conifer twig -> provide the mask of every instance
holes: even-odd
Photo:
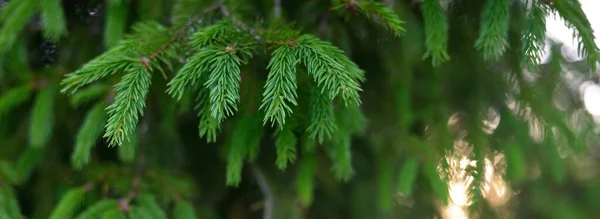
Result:
[[[264,202],[263,219],[272,219],[272,211],[274,202],[274,198],[267,181],[261,170],[254,164],[251,164],[251,169],[252,173],[254,176],[264,197]]]

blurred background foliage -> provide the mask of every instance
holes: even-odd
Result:
[[[253,101],[259,100],[268,72],[269,55],[261,54],[242,69],[240,112],[224,121],[215,142],[209,143],[199,136],[198,114],[194,108],[194,95],[177,101],[165,93],[169,82],[190,55],[178,53],[174,68],[152,76],[143,116],[130,140],[113,147],[103,135],[106,121],[104,111],[114,96],[110,88],[121,79],[120,75],[109,76],[69,96],[60,92],[64,77],[118,44],[137,22],[152,20],[167,26],[181,25],[214,3],[207,0],[18,0],[0,1],[0,218],[100,218],[205,218],[596,218],[600,217],[600,178],[598,174],[598,128],[594,115],[598,114],[597,99],[583,95],[587,89],[598,90],[597,64],[598,52],[589,23],[575,0],[529,1],[494,0],[478,1],[455,0],[319,1],[228,0],[224,2],[243,23],[275,29],[294,22],[293,28],[330,42],[344,51],[365,73],[365,82],[361,84],[361,112],[343,113],[344,107],[336,106],[336,122],[349,133],[332,135],[333,143],[316,143],[307,136],[307,128],[310,89],[303,85],[298,90],[298,104],[283,131],[265,124],[263,128],[255,126],[264,116]],[[562,57],[560,44],[551,42],[550,59],[540,62],[546,40],[543,16],[554,12],[575,29],[585,60],[573,62]],[[260,152],[243,160],[240,183],[232,187],[225,181],[231,172],[232,150],[254,144],[260,146]],[[227,16],[208,14],[189,30],[194,32]],[[281,152],[278,145],[291,145],[293,152]],[[298,69],[298,77],[303,78],[304,70]]]

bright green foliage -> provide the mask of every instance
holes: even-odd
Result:
[[[177,74],[169,83],[169,87],[166,92],[173,97],[179,100],[182,98],[189,86],[190,87],[201,85],[206,79],[207,75],[206,71],[208,71],[210,60],[214,59],[220,48],[213,46],[202,48],[179,70]]]
[[[227,171],[226,184],[236,186],[241,182],[242,173],[242,169],[244,165],[244,161],[248,155],[251,160],[252,158],[250,154],[252,148],[256,148],[260,143],[260,139],[256,138],[254,131],[255,130],[260,128],[260,124],[256,118],[252,116],[244,116],[237,123],[236,128],[233,132],[229,143],[227,159]]]
[[[83,187],[73,188],[66,192],[61,198],[57,205],[52,212],[48,218],[51,219],[58,219],[71,218],[76,210],[80,207],[80,203],[84,200],[85,194],[89,188]]]
[[[95,58],[76,71],[69,74],[65,77],[61,83],[63,87],[61,92],[66,93],[73,94],[81,88],[98,80],[117,73],[128,72],[139,70],[141,64],[145,68],[150,68],[158,70],[163,70],[159,66],[160,63],[150,62],[153,56],[163,55],[169,57],[174,57],[175,52],[171,47],[163,48],[163,44],[170,41],[168,30],[160,24],[153,22],[146,22],[144,23],[139,23],[133,27],[133,33],[125,37],[123,41],[117,46],[112,48],[105,53]],[[146,62],[152,64],[151,66],[145,66]]]
[[[134,161],[135,159],[136,154],[136,150],[139,146],[139,136],[137,135],[133,135],[133,136],[129,138],[129,140],[124,142],[123,144],[119,146],[118,151],[118,156],[121,161],[130,163]]]
[[[526,166],[526,158],[522,156],[524,154],[522,150],[521,146],[513,142],[509,142],[509,145],[505,148],[504,153],[506,157],[508,163],[516,164],[507,168],[507,175],[517,183],[523,182],[526,178],[526,170],[522,168],[517,168],[519,167]]]
[[[397,182],[397,188],[398,192],[411,197],[414,184],[417,177],[418,170],[419,164],[418,162],[415,158],[411,157],[406,160],[403,163],[399,172]]]
[[[137,206],[133,206],[128,212],[128,218],[134,219],[138,219],[153,218],[152,216],[153,216],[148,210],[143,208],[144,207]]]
[[[235,53],[236,48],[228,47],[224,49],[218,50],[213,60],[209,65],[208,70],[210,73],[204,85],[209,91],[209,100],[211,116],[218,122],[221,122],[228,117],[232,116],[237,109],[237,104],[239,101],[239,83],[241,79],[240,73],[240,68],[241,60]]]
[[[329,148],[329,153],[334,163],[332,168],[335,175],[336,179],[344,181],[348,181],[355,173],[352,166],[351,155],[351,150],[350,146],[351,142],[350,135],[347,133],[341,132],[335,134],[332,144],[331,148]]]
[[[314,198],[315,180],[316,158],[316,154],[309,152],[310,153],[305,153],[301,160],[300,159],[300,164],[297,181],[296,182],[296,188],[297,194],[301,202],[305,206],[310,206],[312,203]]]
[[[436,168],[433,164],[427,163],[426,163],[422,165],[423,169],[423,172],[429,181],[432,189],[438,200],[442,202],[447,202],[449,196],[446,184],[445,183],[441,178]]]
[[[174,219],[197,219],[196,214],[193,207],[189,202],[185,201],[180,201],[176,203],[173,211]]]
[[[102,219],[125,219],[127,218],[126,213],[119,209],[113,207],[113,209],[108,210],[104,212],[101,218]]]
[[[475,43],[476,48],[482,53],[484,60],[498,60],[506,50],[508,46],[507,38],[510,20],[509,19],[510,15],[509,10],[510,4],[511,4],[509,0],[487,0],[481,17],[479,37]]]
[[[19,206],[14,192],[11,188],[6,186],[0,185],[0,217],[2,218],[6,218],[17,219],[24,218],[21,213],[21,210]]]
[[[11,0],[0,9],[0,218],[150,218],[398,218],[441,218],[450,199],[448,190],[457,188],[453,181],[462,173],[466,196],[470,197],[469,215],[484,218],[505,218],[507,214],[519,218],[595,218],[600,197],[599,176],[588,169],[598,169],[596,124],[578,97],[580,82],[598,80],[588,70],[594,69],[600,57],[590,24],[576,0],[549,1],[469,0],[436,1],[364,0],[303,1],[108,0],[102,1]],[[552,46],[550,63],[540,63],[547,44],[545,18],[555,12],[572,28],[586,61],[572,62],[561,57],[559,45]],[[489,185],[489,168],[482,165],[492,163],[503,183]],[[510,195],[500,207],[492,198],[500,191]],[[499,123],[487,117],[496,112]]]
[[[265,111],[265,117],[263,123],[271,122],[272,126],[276,121],[278,125],[282,130],[286,117],[289,117],[293,112],[291,107],[297,105],[296,97],[297,98],[296,64],[299,62],[296,56],[295,47],[284,45],[273,51],[272,58],[269,64],[270,72],[264,88],[263,99],[260,108]]]
[[[357,8],[361,12],[368,18],[376,22],[385,27],[392,32],[395,36],[400,37],[405,30],[402,26],[404,22],[400,19],[394,11],[383,3],[375,1],[371,1],[367,0],[368,1],[358,1]]]
[[[335,47],[330,43],[309,35],[303,35],[297,41],[298,47],[298,57],[307,67],[308,73],[316,81],[321,93],[327,94],[331,100],[340,94],[346,104],[360,104],[359,94],[360,89],[359,83],[362,78],[363,71],[359,69],[346,60],[342,51]]]
[[[111,209],[116,209],[118,205],[118,204],[117,200],[111,199],[104,199],[97,201],[91,205],[74,218],[77,219],[88,219],[99,218],[106,214],[104,213],[112,212]]]
[[[288,163],[294,163],[296,159],[296,150],[297,140],[295,134],[289,128],[283,128],[285,129],[278,130],[275,135],[275,141],[276,151],[277,157],[276,164],[279,168],[283,170],[287,168]]]
[[[149,194],[140,194],[136,199],[138,206],[139,206],[149,213],[149,218],[158,219],[167,219],[166,214],[163,209],[159,206],[154,196]]]
[[[229,20],[223,20],[209,26],[205,27],[198,31],[193,34],[190,40],[191,45],[197,48],[201,48],[205,47],[214,43],[218,43],[222,45],[224,43],[242,35],[242,34],[236,31],[232,27],[233,23]]]
[[[523,50],[524,54],[523,59],[521,63],[522,66],[527,68],[530,70],[536,70],[536,68],[539,64],[544,51],[545,42],[546,24],[545,18],[547,10],[544,5],[539,4],[537,0],[530,0],[534,2],[532,6],[527,15],[526,25],[522,39],[524,41],[523,46]]]
[[[53,41],[59,41],[60,37],[66,34],[66,22],[65,17],[62,6],[60,0],[41,0],[41,10],[42,28],[44,32],[44,37]]]
[[[143,110],[145,106],[145,100],[148,89],[151,83],[151,73],[147,71],[147,69],[140,65],[134,67],[130,67],[129,71],[115,87],[116,94],[114,103],[107,107],[107,113],[109,117],[107,122],[105,135],[103,136],[108,138],[111,145],[121,145],[125,140],[129,140],[129,137],[133,132],[139,119],[138,115],[143,115]]]
[[[81,169],[89,163],[92,148],[96,145],[96,143],[102,135],[104,126],[106,122],[105,103],[99,103],[92,107],[89,112],[88,112],[84,121],[76,136],[76,141],[73,152],[71,157],[71,161],[75,169]]]
[[[338,0],[336,6],[334,6],[334,9],[338,9],[344,7],[351,7],[359,12],[368,18],[381,25],[393,33],[395,36],[400,37],[405,30],[402,26],[404,23],[393,10],[381,2],[371,0],[357,1],[353,0],[347,1],[344,0],[340,1]]]
[[[0,30],[0,53],[3,53],[10,49],[11,46],[17,41],[19,34],[25,26],[28,21],[34,16],[40,6],[38,3],[38,0],[23,0],[19,1],[11,1],[2,9],[0,17],[0,22],[2,22],[2,27]]]
[[[106,31],[104,31],[104,42],[105,46],[110,48],[116,46],[123,37],[126,30],[126,24],[127,20],[123,18],[127,16],[129,5],[129,0],[112,0],[108,1],[105,27]]]
[[[102,97],[106,95],[109,91],[110,87],[103,84],[98,84],[90,86],[89,86],[79,91],[70,97],[70,103],[75,107],[85,104]]]
[[[0,96],[0,118],[14,108],[18,106],[26,101],[30,98],[31,94],[31,90],[29,86],[20,86],[7,91]]]
[[[98,80],[116,73],[122,72],[129,68],[135,62],[131,60],[123,62],[124,59],[128,59],[128,57],[115,48],[115,49],[102,55],[87,63],[79,70],[68,75],[62,82],[63,88],[60,92],[73,94],[82,87]]]
[[[378,192],[377,197],[378,195],[378,204],[379,208],[384,210],[389,211],[392,206],[393,200],[395,193],[393,185],[394,170],[394,166],[392,162],[388,161],[386,162],[380,162],[377,172]]]
[[[199,110],[200,121],[198,125],[199,135],[201,137],[205,137],[208,143],[216,141],[217,135],[221,127],[219,122],[213,117],[211,112],[209,98],[209,94],[208,90],[201,90],[198,95],[196,100],[197,102],[195,109]]]
[[[53,115],[54,111],[54,104],[56,96],[56,91],[55,87],[50,86],[44,88],[37,93],[34,102],[30,119],[29,136],[29,144],[31,147],[38,148],[43,147],[47,144],[50,139],[52,135],[54,123],[54,119]]]
[[[447,52],[448,34],[449,27],[448,26],[448,22],[445,13],[440,4],[439,0],[425,0],[422,7],[425,23],[426,41],[426,45],[428,49],[424,56],[425,58],[430,57],[432,58],[432,63],[434,66],[438,66],[442,63],[447,62],[450,58]]]
[[[324,141],[325,137],[330,138],[332,134],[337,128],[335,121],[335,116],[332,101],[327,98],[327,96],[319,92],[316,87],[311,91],[310,102],[310,116],[311,124],[307,130],[310,134],[310,138],[317,138],[320,144]]]

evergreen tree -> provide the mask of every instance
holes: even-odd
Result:
[[[460,213],[476,218],[599,218],[600,185],[594,148],[598,136],[592,117],[584,111],[574,80],[594,80],[600,53],[589,22],[577,0],[445,0],[334,0],[330,1],[232,0],[13,0],[0,2],[0,102],[0,218],[133,218],[430,218]],[[552,44],[550,62],[541,63],[546,38],[545,18],[553,13],[575,30],[578,51],[586,61],[573,63],[562,57],[559,44]],[[465,189],[462,202],[456,194]]]

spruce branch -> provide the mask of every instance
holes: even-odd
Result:
[[[50,219],[56,219],[71,218],[73,214],[80,206],[84,198],[85,194],[93,188],[95,184],[89,183],[81,187],[75,188],[68,191],[62,197],[57,205],[49,216]]]
[[[143,65],[137,65],[127,69],[128,72],[119,83],[115,85],[115,89],[116,93],[115,102],[106,108],[109,117],[106,126],[106,131],[103,137],[107,138],[111,146],[119,145],[123,143],[135,129],[140,116],[143,116],[143,109],[145,106],[145,101],[151,82],[151,74]]]
[[[131,67],[137,60],[129,58],[126,54],[121,53],[122,46],[117,48],[110,50],[88,62],[78,70],[69,74],[62,80],[61,85],[63,87],[60,92],[65,93],[73,94],[78,90],[84,86],[92,83],[100,79],[119,72],[122,72]]]
[[[226,118],[233,115],[235,110],[237,112],[237,105],[240,97],[239,93],[239,89],[241,78],[240,74],[241,74],[240,66],[243,61],[235,54],[237,53],[236,48],[229,46],[219,51],[209,65],[210,73],[204,85],[209,91],[210,93],[211,116],[220,123]]]
[[[215,119],[212,115],[211,110],[210,98],[208,89],[202,88],[199,92],[196,101],[195,109],[199,110],[198,115],[200,117],[200,121],[198,125],[199,135],[201,137],[205,137],[208,143],[216,142],[217,135],[221,128],[220,122]]]
[[[101,216],[106,212],[112,209],[114,209],[118,206],[117,200],[113,199],[104,199],[97,201],[88,207],[76,217],[74,218],[77,219],[81,219],[98,218],[102,218]]]
[[[215,46],[208,46],[206,47],[202,47],[197,53],[193,55],[185,65],[179,70],[177,74],[168,84],[167,93],[178,100],[182,98],[188,88],[203,84],[206,79],[208,74],[210,61],[215,59],[220,49]]]
[[[479,38],[475,41],[475,46],[482,54],[484,60],[498,60],[504,53],[509,45],[507,39],[509,28],[509,14],[510,0],[487,0],[480,23],[480,29]]]
[[[567,26],[575,30],[574,35],[579,41],[577,49],[580,56],[586,57],[586,63],[588,64],[592,71],[596,71],[598,62],[600,61],[600,50],[595,41],[594,31],[593,30],[590,23],[582,9],[580,3],[576,0],[563,0],[559,1],[553,0],[551,5],[554,10],[564,19]]]
[[[265,86],[264,86],[263,99],[259,109],[265,111],[265,116],[263,121],[263,125],[270,121],[272,126],[276,121],[278,126],[282,129],[286,118],[292,114],[292,109],[290,105],[296,106],[297,104],[296,98],[298,97],[296,91],[297,87],[296,76],[296,66],[299,61],[296,55],[296,51],[294,47],[284,45],[273,51],[271,59],[268,66],[267,66],[270,70]]]
[[[231,21],[227,20],[222,20],[216,23],[209,26],[205,27],[198,31],[193,34],[190,41],[191,45],[197,49],[201,49],[205,47],[213,44],[213,42],[217,42],[220,44],[227,44],[227,42],[236,37],[236,32],[232,26]]]
[[[126,22],[127,20],[123,18],[126,17],[128,9],[128,2],[120,0],[116,0],[112,1],[108,1],[107,4],[106,20],[104,28],[105,28],[104,35],[104,43],[106,47],[111,48],[118,45],[120,40],[122,39],[125,33],[126,29]]]
[[[314,194],[314,187],[315,187],[314,183],[316,163],[316,154],[312,152],[307,152],[309,153],[305,153],[301,161],[300,160],[300,165],[296,185],[296,191],[299,198],[301,202],[304,206],[310,206],[313,200]]]
[[[49,86],[41,89],[36,95],[34,104],[32,110],[29,126],[29,146],[36,148],[40,148],[45,146],[51,138],[52,136],[54,125],[54,119],[55,119],[53,115],[56,98],[55,91],[56,93],[55,87]]]
[[[2,21],[2,26],[0,29],[0,53],[7,52],[15,43],[18,39],[19,34],[26,25],[29,20],[39,11],[40,5],[38,0],[22,0],[20,1],[10,1],[7,6],[3,9],[1,14],[0,21]]]
[[[90,156],[92,148],[95,146],[97,140],[102,136],[103,128],[106,122],[105,104],[101,102],[95,105],[87,114],[82,125],[78,131],[76,138],[75,146],[71,158],[71,162],[74,168],[79,170],[89,163]]]
[[[448,36],[449,28],[447,19],[445,13],[440,4],[439,0],[425,0],[423,4],[423,17],[425,21],[424,28],[425,28],[427,52],[424,54],[424,58],[431,57],[432,59],[432,63],[434,66],[438,66],[442,63],[447,62],[450,58],[447,51]]]
[[[2,204],[0,206],[0,216],[3,216],[7,218],[24,218],[24,217],[21,212],[21,208],[20,207],[14,190],[10,187],[2,183],[1,179],[3,178],[0,175],[0,200]]]
[[[164,211],[159,205],[154,195],[146,193],[145,194],[141,194],[136,197],[136,201],[139,207],[143,208],[143,210],[147,212],[151,217],[149,218],[158,219],[167,219],[166,213]]]
[[[352,62],[336,47],[327,42],[310,35],[303,35],[297,40],[298,46],[298,57],[306,66],[309,74],[316,82],[321,92],[328,96],[332,100],[340,94],[346,104],[360,104],[359,91],[362,91],[359,85],[359,81],[363,80],[363,71]]]
[[[524,55],[521,61],[521,67],[527,68],[531,71],[536,71],[543,55],[544,51],[546,32],[546,22],[547,10],[546,6],[542,4],[537,0],[532,0],[531,10],[529,12],[526,17],[524,33],[522,37],[523,45],[522,49]]]
[[[329,154],[333,163],[333,168],[334,175],[338,180],[345,181],[349,180],[355,173],[352,165],[351,156],[351,141],[352,135],[361,130],[361,125],[354,125],[356,118],[353,118],[350,110],[341,110],[335,114],[335,121],[337,129],[332,134],[332,147],[328,148]]]
[[[53,41],[58,41],[60,37],[66,33],[66,22],[65,17],[62,6],[60,0],[42,0],[40,5],[44,37]]]
[[[173,215],[175,219],[197,219],[196,214],[194,208],[190,202],[186,201],[177,201],[173,210]]]
[[[262,127],[260,123],[260,119],[251,115],[246,115],[237,121],[229,142],[228,141],[227,168],[226,184],[232,186],[238,186],[241,181],[242,171],[244,165],[244,161],[247,157],[252,162],[256,157],[257,152],[256,151],[260,146],[260,140],[262,136]]]
[[[279,130],[275,133],[276,138],[275,139],[275,143],[277,156],[276,163],[279,169],[284,170],[287,168],[287,163],[294,163],[296,159],[296,150],[297,140],[295,135],[291,129],[287,128]]]
[[[345,6],[346,7],[353,11],[357,11],[364,15],[368,19],[370,19],[379,24],[391,32],[397,37],[399,37],[406,31],[402,26],[404,23],[396,13],[389,7],[385,3],[369,0],[341,0],[339,4],[333,7],[333,9],[337,9]]]
[[[310,137],[314,139],[316,138],[321,145],[325,137],[330,138],[332,134],[337,128],[335,121],[335,117],[333,105],[332,101],[323,94],[316,89],[318,88],[313,88],[310,95],[309,111],[310,117],[310,124],[307,130]]]

